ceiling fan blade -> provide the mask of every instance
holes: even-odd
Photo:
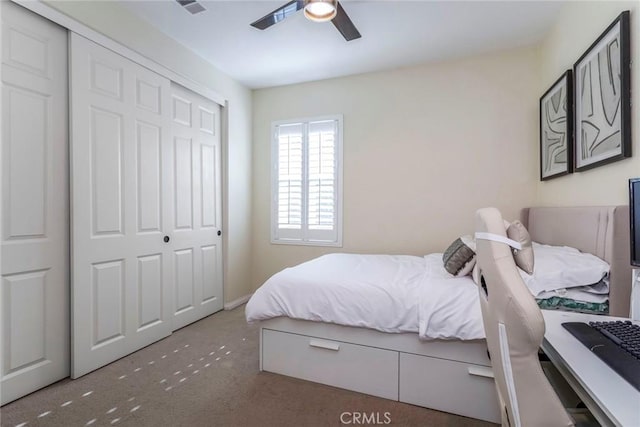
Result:
[[[340,32],[347,41],[349,41],[360,38],[361,35],[347,14],[343,8],[340,3],[337,3],[337,14],[332,21],[334,25]]]
[[[264,30],[269,27],[283,20],[289,16],[295,13],[304,7],[304,0],[293,0],[252,23],[250,25],[261,30]]]

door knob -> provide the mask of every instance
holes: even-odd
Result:
[[[168,243],[170,241],[170,237],[165,235],[163,239],[165,243]]]
[[[221,236],[222,232],[221,234],[221,230],[218,230],[217,233],[218,236]]]

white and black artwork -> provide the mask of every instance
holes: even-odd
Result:
[[[629,35],[629,12],[625,11],[618,17],[574,65],[575,93],[575,165],[577,171],[588,169],[631,156],[630,107],[630,58]]]
[[[570,69],[558,79],[540,99],[540,179],[545,180],[567,174],[572,172],[572,139],[573,131],[572,120],[573,116],[572,105],[572,73]]]

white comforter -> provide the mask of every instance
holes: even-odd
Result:
[[[330,254],[279,272],[266,281],[254,294],[246,306],[246,317],[249,322],[263,320],[281,316],[375,329],[385,332],[418,332],[422,339],[481,339],[485,337],[476,286],[470,277],[454,278],[443,269],[442,254],[432,254],[424,257],[379,255]]]

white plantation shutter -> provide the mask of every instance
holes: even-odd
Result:
[[[335,117],[274,123],[273,128],[273,172],[272,191],[273,201],[272,224],[272,243],[311,244],[341,246],[341,232],[340,228],[341,216],[340,195],[341,191],[341,117]]]
[[[279,230],[279,237],[287,239],[295,239],[299,237],[302,229],[303,203],[303,124],[296,124],[278,126],[277,181],[277,225]]]

